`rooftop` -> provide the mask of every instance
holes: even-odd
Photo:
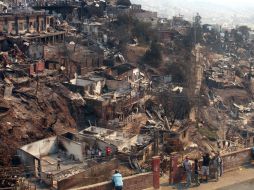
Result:
[[[40,11],[34,10],[30,8],[11,8],[13,9],[8,9],[7,13],[0,13],[0,17],[4,17],[17,16],[23,16],[21,17],[32,15],[45,15],[46,13],[46,11]]]

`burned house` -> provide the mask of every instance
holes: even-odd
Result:
[[[174,16],[171,22],[171,27],[174,29],[182,28],[187,27],[187,28],[191,26],[190,22],[189,22],[185,20],[184,21],[184,16],[182,15],[176,15],[178,16]]]
[[[63,84],[71,90],[75,92],[79,92],[85,99],[87,104],[93,111],[94,115],[101,121],[106,121],[121,117],[124,118],[128,115],[131,109],[140,102],[140,101],[144,96],[144,91],[139,88],[140,81],[142,78],[139,69],[129,64],[124,64],[112,68],[108,68],[102,67],[93,72],[90,72],[82,76],[75,75],[75,78],[69,82]]]
[[[206,76],[206,81],[208,86],[211,87],[220,88],[224,88],[228,86],[235,85],[236,85],[236,77],[235,73],[234,66],[231,65],[223,61],[219,61],[216,65],[211,66],[209,70],[208,68],[205,72]]]
[[[137,145],[137,146],[145,144],[150,142],[151,138],[149,136],[141,135],[130,134],[103,128],[97,127],[92,126],[80,132],[81,135],[87,135],[89,134],[97,138],[115,146],[118,151],[118,152],[122,152],[131,153],[132,147]]]
[[[155,85],[168,84],[172,82],[172,75],[163,75],[165,76],[157,75],[152,75],[150,78],[153,85]]]
[[[157,12],[148,11],[144,10],[140,9],[142,10],[136,11],[135,11],[131,13],[133,17],[137,19],[142,22],[151,23],[152,27],[156,28],[155,27],[157,26],[158,20],[158,16]]]
[[[164,131],[163,134],[163,144],[166,152],[170,153],[172,152],[179,151],[183,150],[184,144],[186,144],[188,143],[190,139],[189,130],[190,127],[188,126],[184,127],[175,127],[170,131]]]
[[[142,5],[138,4],[132,4],[129,9],[128,14],[129,14],[136,19],[137,19],[142,22],[151,23],[152,25],[152,27],[156,27],[158,20],[158,16],[157,12],[155,12],[144,10],[142,9]]]
[[[5,67],[10,67],[17,72],[18,70],[22,70],[26,76],[30,76],[36,74],[43,73],[45,68],[45,64],[43,58],[43,46],[37,45],[39,46],[33,45],[29,46],[21,44],[22,45],[18,47],[18,45],[12,43],[8,49],[10,50],[1,53],[0,56],[1,64]]]
[[[18,35],[20,34],[24,34],[27,32],[33,33],[46,31],[46,28],[49,27],[49,20],[44,12],[30,12],[24,13],[26,12],[20,12],[19,14],[17,13],[10,13],[2,14],[0,18],[1,25],[0,32],[8,34]]]
[[[138,12],[142,10],[142,5],[140,4],[132,4],[130,8],[132,11],[137,11]]]
[[[244,143],[246,147],[252,147],[254,144],[254,131],[252,127],[248,126],[244,127],[243,129],[239,129],[240,134],[245,141]]]
[[[54,183],[54,179],[52,176],[62,171],[70,169],[76,166],[80,166],[83,159],[82,150],[81,145],[66,138],[60,136],[58,137],[55,136],[31,143],[21,147],[18,151],[18,155],[20,156],[21,161],[30,175],[40,178],[46,183],[52,187]],[[59,168],[57,167],[58,159],[61,159],[61,167]]]
[[[100,43],[107,43],[107,37],[108,39],[106,32],[104,32],[104,26],[103,22],[88,21],[84,23],[83,24],[83,32],[87,35],[92,39]]]
[[[112,146],[114,151],[117,151],[117,156],[118,154],[120,159],[125,159],[131,155],[136,155],[136,156],[141,162],[145,161],[150,158],[153,154],[153,145],[151,137],[148,135],[135,134],[131,134],[124,132],[116,131],[108,129],[91,126],[91,127],[81,131],[78,133],[82,136],[88,136],[96,138],[99,143],[103,142],[108,144]]]
[[[159,28],[157,31],[157,33],[158,37],[161,42],[169,43],[170,42],[174,39],[175,35],[175,32],[170,29],[166,28]]]
[[[90,96],[97,95],[101,95],[102,93],[103,88],[105,85],[105,78],[99,77],[100,76],[85,77],[79,76],[79,78],[76,74],[76,77],[70,81],[71,84],[76,87],[84,89],[82,91],[82,93],[80,90],[81,95],[86,96],[92,95]]]
[[[108,69],[108,74],[113,76],[115,79],[120,80],[134,82],[138,81],[140,78],[140,72],[139,68],[136,67],[128,63],[123,64],[119,65],[118,65]]]
[[[44,47],[44,57],[46,61],[46,62],[51,64],[51,68],[55,68],[58,67],[59,69],[59,65],[64,67],[64,72],[71,78],[73,78],[75,73],[76,73],[83,76],[88,73],[94,70],[95,69],[100,68],[103,64],[104,55],[103,54],[100,50],[91,48],[91,47],[84,46],[80,44],[75,44],[75,42],[71,41],[68,43],[61,43],[56,46],[54,45],[48,45]]]
[[[134,91],[130,88],[123,89],[123,88],[116,91],[105,93],[100,96],[86,96],[85,99],[87,103],[88,106],[92,106],[94,111],[95,112],[97,117],[102,121],[108,121],[117,118],[120,120],[118,121],[123,121],[125,117],[127,117],[130,111],[136,103],[137,105],[141,98],[135,91]]]
[[[96,147],[102,149],[110,145],[104,142],[95,141],[94,139],[83,136],[76,134],[68,132],[61,135],[56,136],[48,138],[23,146],[18,150],[18,154],[27,172],[30,176],[34,176],[38,178],[46,184],[47,184],[49,188],[53,188],[62,190],[79,185],[87,184],[87,185],[98,182],[102,182],[104,180],[108,180],[99,173],[103,171],[102,170],[110,172],[112,170],[118,168],[118,162],[114,160],[107,159],[107,162],[100,163],[95,159],[88,155],[86,150],[91,148],[91,149]],[[88,180],[93,176],[101,176],[101,179],[93,180]],[[98,172],[93,172],[95,167]]]
[[[14,11],[14,10],[7,13],[2,13],[0,16],[0,33],[5,34],[14,39],[18,37],[20,37],[25,40],[28,41],[44,42],[45,43],[49,41],[54,42],[63,40],[65,35],[65,32],[59,32],[61,31],[55,32],[56,31],[50,32],[49,32],[52,27],[54,24],[54,19],[51,15],[47,15],[45,11],[36,11],[28,9],[19,9]]]

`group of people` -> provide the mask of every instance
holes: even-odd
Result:
[[[221,178],[223,171],[223,162],[219,152],[217,152],[211,159],[211,157],[209,154],[209,153],[202,155],[202,165],[200,168],[200,163],[198,159],[195,159],[194,162],[194,167],[192,164],[188,156],[187,155],[185,159],[183,162],[183,166],[186,176],[186,182],[187,182],[186,186],[189,187],[190,187],[192,182],[192,178],[194,179],[194,183],[198,186],[200,185],[200,171],[201,173],[201,182],[208,182],[208,180],[210,176],[210,170],[213,170],[214,176],[217,182],[219,179],[220,176]]]
[[[112,151],[110,147],[107,147],[103,150],[102,150],[99,148],[88,148],[86,152],[88,158],[98,158],[108,156],[110,156]]]

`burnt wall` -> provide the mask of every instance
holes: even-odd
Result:
[[[140,190],[148,188],[153,186],[153,174],[151,173],[142,173],[144,174],[132,175],[134,176],[125,177],[123,181],[124,184],[123,189],[126,190]],[[112,190],[112,185],[111,181],[107,181],[109,182],[105,182],[92,185],[84,187],[78,188],[75,189],[78,190]]]
[[[252,157],[251,149],[249,148],[247,149],[246,149],[239,151],[227,154],[222,156],[223,161],[223,165],[224,171],[229,171],[234,169],[240,166],[251,163]]]
[[[243,150],[230,153],[223,155],[222,154],[223,166],[223,170],[224,172],[228,172],[236,169],[241,166],[250,164],[252,159],[252,155],[251,148],[248,148]],[[181,166],[179,167],[177,163],[177,159],[174,161],[176,159],[172,158],[171,175],[171,179],[169,180],[173,183],[177,183],[183,180],[184,176],[185,178],[183,167]],[[200,165],[202,165],[202,162],[200,162]],[[211,170],[211,175],[213,175],[212,172]],[[176,164],[173,163],[175,163],[176,161]]]
[[[90,185],[96,183],[98,183],[109,180],[111,177],[111,172],[116,169],[118,168],[119,164],[118,160],[113,160],[111,161],[96,165],[91,168],[90,168],[83,172],[72,176],[68,178],[57,182],[58,190],[63,190],[71,188],[73,188],[76,186],[85,186]]]

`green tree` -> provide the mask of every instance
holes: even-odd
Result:
[[[155,67],[161,64],[162,60],[162,55],[160,46],[157,42],[153,41],[151,44],[150,48],[146,52],[144,56],[143,57],[141,62],[144,64],[147,64],[152,66]]]
[[[242,44],[244,40],[243,38],[243,34],[242,36],[237,29],[232,29],[231,32],[232,37],[233,36],[235,41],[238,45],[236,46],[240,46],[240,44]]]
[[[113,22],[109,23],[108,28],[112,31],[112,35],[116,38],[119,43],[115,44],[116,45],[112,44],[114,46],[115,46],[125,54],[126,46],[133,38],[137,38],[139,43],[139,44],[143,44],[148,45],[151,41],[156,40],[156,35],[155,30],[151,28],[151,26],[147,23],[141,22],[131,16],[126,14],[121,14],[123,15],[118,15],[117,19]]]
[[[139,43],[147,44],[151,41],[156,39],[156,36],[154,30],[152,29],[150,24],[149,23],[141,22],[137,20],[134,20],[133,25],[132,31],[132,35],[138,39]]]
[[[245,26],[241,26],[236,29],[242,34],[242,35],[245,40],[248,40],[249,38],[249,33],[251,30],[249,27]]]

